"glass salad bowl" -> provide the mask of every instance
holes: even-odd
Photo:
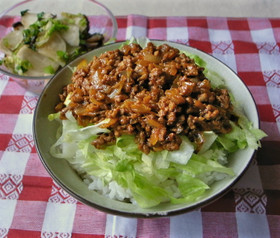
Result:
[[[10,76],[15,81],[28,90],[39,95],[50,78],[61,68],[76,57],[115,39],[117,32],[117,23],[115,18],[110,10],[102,4],[94,0],[89,0],[69,1],[63,0],[59,1],[53,0],[27,0],[18,3],[4,11],[0,15],[0,73]]]

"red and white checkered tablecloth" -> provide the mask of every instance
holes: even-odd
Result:
[[[251,238],[280,237],[280,19],[231,18],[181,17],[150,17],[135,15],[130,15],[117,18],[119,29],[117,37],[118,41],[128,39],[132,36],[175,41],[195,47],[213,55],[225,63],[235,71],[247,85],[255,98],[259,112],[261,128],[269,135],[262,142],[262,148],[258,150],[256,157],[244,176],[229,193],[215,202],[199,210],[177,216],[152,219],[143,219],[127,218],[110,215],[91,208],[78,202],[55,184],[43,167],[35,150],[32,134],[32,118],[38,97],[22,88],[10,78],[4,75],[0,75],[0,237],[77,237],[85,238],[94,237],[139,237],[230,237]],[[0,26],[0,34],[5,33],[5,24]]]

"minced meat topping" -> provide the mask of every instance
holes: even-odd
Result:
[[[56,110],[61,112],[61,119],[65,119],[65,113],[70,110],[80,126],[84,126],[97,123],[105,119],[110,119],[102,126],[109,129],[110,133],[101,134],[91,143],[97,148],[101,149],[108,145],[115,143],[116,138],[124,134],[135,135],[135,141],[143,152],[167,150],[171,151],[179,149],[181,142],[181,136],[186,136],[193,142],[197,143],[197,151],[203,142],[203,131],[213,131],[218,134],[231,132],[230,120],[235,120],[227,89],[212,88],[209,81],[203,73],[204,69],[195,64],[194,60],[182,53],[177,49],[165,44],[156,47],[153,43],[149,43],[143,50],[138,44],[125,45],[120,49],[103,53],[98,57],[94,57],[90,63],[83,62],[79,64],[73,75],[71,83],[65,87],[60,95],[61,102],[56,106]],[[63,103],[68,94],[71,101],[66,107]]]

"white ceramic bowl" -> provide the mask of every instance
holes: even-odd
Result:
[[[18,3],[6,10],[0,13],[0,36],[3,37],[12,30],[12,25],[20,20],[20,15],[21,11],[28,10],[34,13],[39,13],[43,12],[55,14],[60,15],[61,12],[67,12],[71,13],[76,14],[80,13],[85,15],[95,17],[95,19],[90,20],[89,25],[90,29],[90,33],[100,33],[104,35],[104,41],[105,43],[112,39],[116,38],[117,30],[117,23],[115,18],[109,9],[105,6],[97,1],[93,0],[81,0],[77,1],[59,0],[47,0],[49,1],[41,0],[27,0]],[[10,71],[2,64],[0,67],[0,72],[1,72],[9,76],[18,83],[22,86],[30,91],[34,92],[39,94],[51,76],[41,76],[39,77],[23,76],[16,74]],[[4,58],[4,53],[0,51],[0,59]]]
[[[189,211],[206,205],[214,201],[228,191],[244,172],[248,166],[254,153],[254,149],[247,149],[238,151],[230,156],[228,166],[233,169],[236,175],[214,183],[209,191],[199,200],[192,203],[175,205],[168,203],[147,209],[143,209],[135,205],[122,202],[115,201],[88,190],[87,186],[75,172],[71,168],[65,160],[57,159],[53,158],[49,153],[50,146],[55,142],[58,124],[48,121],[48,115],[54,112],[54,108],[58,100],[58,93],[61,92],[63,86],[69,83],[72,73],[66,66],[53,77],[43,91],[40,97],[35,111],[33,128],[36,147],[42,162],[49,173],[56,182],[71,195],[80,201],[88,205],[107,212],[124,216],[145,217],[169,215],[177,214]],[[212,70],[220,75],[225,80],[225,84],[242,106],[247,116],[257,129],[259,125],[258,115],[255,103],[248,89],[238,76],[229,68],[224,64],[211,56],[199,50],[183,45],[175,43],[160,41],[151,41],[157,45],[166,43],[181,50],[187,51],[200,57],[207,62],[207,68]],[[88,53],[82,57],[88,60],[92,59],[93,55],[97,56],[106,51],[113,50],[120,47],[121,42],[105,46]],[[81,60],[81,57],[71,63],[70,66],[76,66]]]

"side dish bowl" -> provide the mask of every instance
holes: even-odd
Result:
[[[115,18],[111,11],[104,5],[94,0],[71,1],[71,3],[65,0],[59,1],[51,0],[47,1],[41,0],[26,0],[16,4],[8,9],[0,13],[0,37],[1,39],[11,32],[15,23],[21,21],[21,14],[26,11],[36,14],[44,13],[48,13],[59,16],[63,12],[74,14],[82,14],[89,18],[89,34],[98,33],[103,34],[104,38],[103,43],[115,40],[117,32],[117,23]],[[0,67],[0,72],[9,76],[15,81],[28,90],[39,94],[42,90],[48,80],[50,79],[53,72],[49,73],[51,75],[46,75],[43,71],[41,75],[36,76],[20,75],[7,68],[3,63]],[[3,60],[5,54],[6,53],[0,50],[0,60]]]
[[[112,200],[93,191],[90,191],[87,186],[65,160],[55,158],[50,155],[50,147],[56,142],[56,134],[59,124],[48,120],[48,115],[54,112],[54,108],[59,100],[58,95],[66,84],[70,83],[72,73],[71,68],[76,66],[84,59],[90,61],[93,56],[98,56],[102,53],[119,48],[123,42],[118,42],[101,47],[90,52],[76,59],[57,73],[48,83],[44,89],[39,99],[34,116],[33,129],[35,144],[40,158],[46,169],[54,180],[66,191],[75,198],[83,203],[106,212],[123,216],[138,217],[153,217],[174,215],[190,211],[206,205],[214,201],[226,193],[241,176],[249,165],[255,150],[248,148],[236,152],[230,155],[228,166],[233,169],[235,176],[226,178],[214,183],[208,191],[198,200],[194,202],[186,204],[179,204],[163,203],[157,206],[145,209],[133,204]],[[233,71],[220,61],[209,55],[197,49],[184,45],[176,43],[161,41],[151,41],[156,45],[160,45],[165,43],[182,51],[186,51],[203,59],[207,64],[207,68],[215,72],[223,78],[226,86],[238,101],[243,109],[245,114],[252,123],[255,128],[259,128],[259,123],[258,114],[254,100],[248,89],[239,77]]]

